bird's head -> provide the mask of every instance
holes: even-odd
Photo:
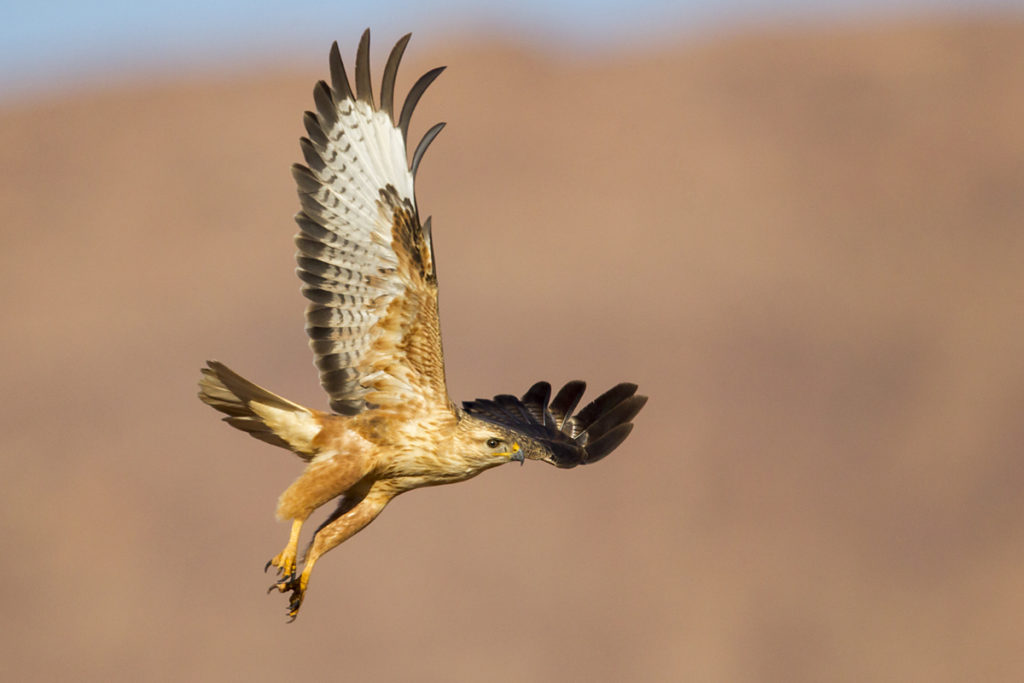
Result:
[[[495,466],[513,461],[524,462],[525,453],[522,436],[508,428],[463,414],[458,431],[458,449],[461,456],[474,461],[485,467]]]

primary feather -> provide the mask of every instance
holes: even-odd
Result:
[[[383,78],[380,108],[374,104],[370,79],[368,31],[360,41],[355,67],[356,87],[353,93],[336,42],[330,52],[331,86],[321,80],[313,90],[317,112],[306,112],[304,122],[309,136],[300,140],[305,164],[292,167],[303,210],[295,217],[300,229],[296,238],[298,270],[307,300],[306,326],[322,385],[329,395],[332,410],[354,416],[367,407],[416,403],[420,388],[447,400],[437,313],[436,278],[430,236],[421,226],[414,193],[414,174],[423,152],[439,128],[432,128],[417,148],[411,167],[407,163],[407,125],[417,102],[439,70],[431,71],[413,87],[397,124],[394,119],[394,81],[409,35],[402,38],[391,52]]]
[[[492,399],[479,399],[463,402],[463,408],[467,413],[506,427],[530,438],[532,448],[527,448],[527,457],[542,460],[563,468],[569,468],[598,461],[615,449],[632,431],[632,420],[646,403],[648,397],[636,395],[637,385],[623,382],[609,390],[587,405],[576,415],[571,414],[585,391],[585,382],[576,380],[565,384],[549,407],[551,387],[547,382],[537,382],[520,398],[505,394],[496,396]]]

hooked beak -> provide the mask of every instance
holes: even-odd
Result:
[[[510,454],[510,460],[520,462],[521,466],[525,463],[525,454],[517,442],[513,442],[512,447]]]

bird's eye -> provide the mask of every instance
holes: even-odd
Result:
[[[497,448],[500,443],[499,439],[495,438],[489,438],[486,442],[487,447],[492,448]]]

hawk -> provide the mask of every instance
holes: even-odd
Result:
[[[225,422],[263,441],[293,452],[307,463],[303,473],[279,496],[277,518],[293,522],[286,546],[265,567],[275,567],[279,579],[270,589],[290,594],[288,613],[293,620],[301,607],[313,568],[323,555],[364,528],[398,495],[416,488],[461,482],[504,463],[540,460],[565,469],[598,461],[618,447],[632,430],[632,421],[646,401],[635,384],[619,383],[575,413],[586,386],[582,381],[570,381],[551,398],[551,385],[538,381],[519,398],[506,394],[456,405],[447,393],[438,311],[438,286],[429,217],[421,223],[413,183],[423,155],[444,124],[430,127],[408,160],[406,144],[410,120],[419,99],[444,68],[430,70],[415,83],[396,116],[394,94],[395,76],[410,35],[403,36],[391,51],[384,70],[379,101],[372,94],[368,29],[361,37],[355,61],[355,89],[351,87],[336,41],[329,52],[330,83],[319,81],[313,91],[316,112],[305,112],[301,149],[306,163],[292,166],[302,210],[296,215],[297,273],[307,300],[306,327],[322,386],[329,397],[330,413],[301,406],[248,381],[220,362],[209,361],[201,373],[199,399],[225,415]],[[303,524],[315,509],[338,498],[337,507],[315,532],[299,573],[297,548]]]

